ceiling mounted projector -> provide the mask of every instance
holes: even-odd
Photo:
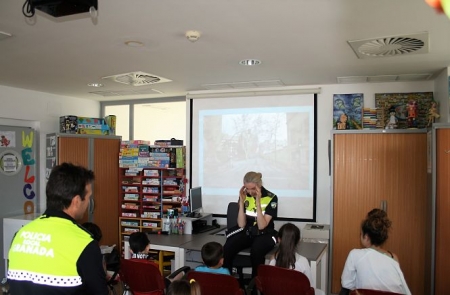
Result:
[[[59,17],[88,12],[92,13],[93,9],[98,10],[98,0],[29,0],[32,7],[50,15],[54,17]]]

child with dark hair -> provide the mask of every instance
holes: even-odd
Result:
[[[209,242],[202,246],[201,253],[202,259],[205,265],[203,266],[199,266],[194,270],[196,271],[213,273],[230,275],[229,269],[222,267],[223,263],[223,247],[220,243],[216,242]]]
[[[130,235],[129,239],[129,243],[132,254],[131,259],[139,259],[145,261],[146,263],[150,263],[154,264],[158,268],[160,267],[155,263],[150,260],[149,261],[150,241],[148,235],[144,232],[135,232]],[[166,287],[170,285],[174,281],[179,280],[185,275],[182,271],[174,277],[166,277],[165,280]]]
[[[361,223],[361,243],[364,248],[351,250],[347,258],[341,278],[342,289],[340,294],[348,294],[349,290],[358,289],[372,289],[410,295],[411,293],[407,285],[402,272],[396,255],[382,248],[382,246],[388,238],[388,233],[392,223],[389,219],[385,211],[378,209],[372,209]]]
[[[167,295],[201,295],[201,290],[199,285],[195,280],[191,279],[190,281],[185,280],[181,280],[175,281],[171,284],[170,285],[168,289]]]
[[[132,254],[131,258],[134,259],[145,259],[145,260],[149,259],[150,243],[150,241],[147,234],[143,232],[135,232],[130,235],[129,239],[129,243]]]
[[[82,224],[83,227],[90,232],[94,240],[98,241],[99,243],[102,238],[102,232],[99,226],[96,224],[92,222],[86,222]]]
[[[278,233],[278,238],[279,246],[269,264],[284,268],[293,269],[303,273],[306,275],[310,282],[313,287],[315,282],[312,281],[311,269],[309,265],[308,260],[304,257],[297,253],[297,249],[300,239],[300,229],[292,223],[287,223],[282,225]]]
[[[282,225],[278,233],[278,238],[279,246],[269,264],[279,267],[295,270],[300,272],[304,274],[308,279],[312,287],[315,287],[315,283],[312,279],[312,275],[310,266],[308,260],[297,252],[297,250],[300,240],[300,229],[295,225],[291,223],[287,223]],[[320,295],[325,294],[321,289],[315,289],[315,294]]]

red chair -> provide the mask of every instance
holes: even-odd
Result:
[[[385,291],[376,290],[362,289],[355,289],[357,290],[352,290],[350,293],[350,295],[401,295],[400,293],[396,293]]]
[[[306,295],[315,295],[315,289],[311,286],[308,278],[302,273],[298,271],[269,265],[260,265],[258,268],[258,272],[255,281],[257,289],[265,295],[291,294]]]
[[[125,285],[125,290],[130,290],[135,295],[161,295],[165,294],[165,287],[166,289],[165,279],[162,275],[157,264],[151,262],[146,260],[130,259],[122,259],[120,265],[120,279]],[[186,266],[179,269],[170,275],[169,278],[172,278],[181,272],[189,270],[190,268]]]
[[[230,275],[220,274],[216,274],[204,272],[191,271],[187,273],[187,277],[189,280],[193,279],[200,285],[201,293],[203,295],[242,295],[246,293],[240,288],[238,280],[234,277]]]

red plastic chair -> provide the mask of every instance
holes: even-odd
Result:
[[[121,281],[125,284],[134,295],[163,295],[165,291],[165,284],[164,279],[159,269],[158,265],[145,260],[126,259],[122,259],[120,266],[120,277]]]
[[[265,295],[293,294],[302,295],[314,295],[315,291],[313,287],[311,287],[309,280],[304,274],[298,271],[269,265],[260,265],[258,268],[258,272],[255,281],[257,289]]]
[[[376,290],[362,289],[355,289],[357,290],[352,290],[350,293],[350,295],[401,295],[400,293],[396,293],[385,291]]]
[[[193,279],[200,285],[201,293],[203,295],[242,295],[246,293],[240,288],[238,280],[234,277],[230,275],[220,274],[216,274],[204,272],[191,271],[187,273],[188,280]]]

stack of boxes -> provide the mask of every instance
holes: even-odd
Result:
[[[363,111],[363,128],[366,129],[376,129],[377,127],[377,111],[376,109],[368,108],[364,108]]]
[[[139,147],[142,145],[147,145],[148,146],[150,142],[149,141],[137,140],[132,140],[130,141],[122,141],[121,143],[119,157],[119,167],[125,168],[130,167],[135,167],[135,168],[139,167],[138,163],[139,159],[138,154],[139,156]]]
[[[122,141],[119,158],[119,167],[125,168],[129,167],[142,168],[185,168],[185,147],[169,147],[151,146],[148,141],[138,140],[132,141]]]

